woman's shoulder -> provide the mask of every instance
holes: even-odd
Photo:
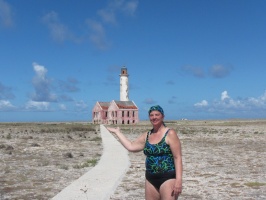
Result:
[[[168,128],[168,134],[167,135],[171,136],[169,137],[174,137],[172,136],[176,137],[177,135],[177,134],[176,130],[172,129],[173,128]]]
[[[171,145],[171,143],[175,143],[179,141],[179,138],[176,131],[173,129],[169,129],[166,139],[167,144]]]
[[[168,134],[176,134],[176,132],[173,128],[169,127],[166,127],[167,129]]]

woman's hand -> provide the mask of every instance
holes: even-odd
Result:
[[[107,127],[107,130],[113,133],[117,134],[117,132],[120,132],[120,128],[118,126],[117,128]]]
[[[182,192],[182,184],[178,182],[179,183],[177,183],[173,186],[173,190],[171,195],[174,196],[178,197]]]

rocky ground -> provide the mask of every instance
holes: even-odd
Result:
[[[0,123],[0,200],[34,200],[32,199],[45,200],[50,199],[73,181],[81,176],[97,164],[102,152],[101,137],[99,127],[81,123]]]
[[[246,121],[231,120],[227,121],[167,121],[166,125],[176,130],[182,143],[183,163],[184,170],[183,177],[183,192],[179,199],[198,200],[234,199],[241,200],[259,200],[266,199],[266,120],[252,120]],[[50,199],[61,190],[94,166],[102,153],[101,139],[98,126],[93,126],[83,123],[32,123],[28,124],[0,123],[0,200],[15,199]],[[129,154],[131,165],[126,175],[110,199],[117,200],[144,199],[144,164],[145,158],[142,152]],[[120,127],[129,138],[133,139],[150,128],[149,123],[143,122],[134,126],[125,125]]]
[[[254,121],[247,121],[232,120],[228,121],[182,121],[167,123],[166,125],[176,130],[182,143],[183,165],[183,191],[179,199],[190,200],[232,200],[259,200],[266,199],[266,120]],[[137,153],[129,153],[131,162],[131,166],[126,175],[114,194],[111,198],[113,200],[140,200],[144,199],[144,183],[145,179],[144,174],[144,156],[142,152]],[[133,133],[144,131],[137,127],[133,127],[128,132],[125,128],[124,132],[127,132],[127,136],[133,139],[138,135]]]

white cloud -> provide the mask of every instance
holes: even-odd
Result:
[[[99,20],[89,19],[85,20],[86,24],[90,28],[89,33],[84,35],[88,35],[89,39],[95,47],[101,50],[106,50],[110,46],[110,42],[107,40],[105,28],[102,24],[111,24],[116,25],[117,23],[118,13],[122,13],[123,15],[134,16],[138,6],[138,0],[132,0],[131,1],[125,0],[114,0],[116,1],[111,1],[103,8],[98,10],[97,13],[99,17]],[[72,29],[72,31],[63,23],[61,21],[58,14],[53,10],[42,17],[42,21],[48,28],[53,39],[58,42],[71,41],[78,43],[82,42],[88,39],[83,35],[78,37]]]
[[[33,68],[36,74],[32,81],[35,92],[34,93],[32,96],[32,100],[34,101],[43,102],[53,102],[57,101],[57,96],[51,92],[51,81],[47,78],[46,73],[47,75],[47,69],[43,66],[40,65],[36,63],[33,63]]]
[[[234,99],[229,96],[227,91],[222,91],[220,100],[214,100],[213,102],[209,103],[205,100],[204,100],[199,103],[195,103],[194,106],[199,109],[200,109],[205,112],[207,112],[228,113],[238,115],[240,115],[244,113],[249,113],[254,115],[259,115],[264,114],[265,116],[266,108],[266,92],[265,90],[264,94],[259,97],[255,98],[256,97],[251,97],[239,99]]]
[[[31,101],[28,101],[25,107],[27,110],[34,110],[43,111],[47,111],[49,108],[49,104],[50,106],[49,102],[40,102],[29,100]]]
[[[74,105],[74,109],[73,111],[78,114],[87,113],[89,112],[88,105],[82,100],[78,101],[76,101]]]
[[[78,82],[79,81],[74,78],[68,78],[65,82],[64,80],[60,81],[55,81],[57,80],[48,78],[47,74],[48,70],[43,66],[36,63],[33,63],[33,69],[35,73],[35,75],[33,78],[32,83],[35,91],[34,92],[31,97],[31,100],[41,102],[50,102],[69,101],[73,101],[72,97],[69,96],[64,93],[69,93],[78,92],[79,88],[77,86]]]
[[[0,110],[3,111],[11,110],[15,109],[15,106],[10,103],[12,102],[5,100],[0,100]]]
[[[262,107],[266,108],[266,92],[265,90],[264,94],[257,98],[255,98],[251,97],[247,99],[248,104],[253,105],[257,107]]]
[[[138,1],[126,1],[126,2],[122,8],[122,9],[125,13],[130,15],[134,15],[138,5]]]
[[[47,72],[47,69],[43,66],[40,65],[36,63],[33,63],[33,67],[35,72],[36,72],[37,77],[39,77],[39,78],[44,80]]]
[[[224,101],[225,99],[229,99],[230,98],[227,92],[228,91],[223,91],[225,92],[222,92],[221,96],[221,100]]]
[[[116,0],[118,1],[110,1],[110,3],[105,8],[101,9],[98,11],[98,15],[100,16],[102,21],[106,23],[117,24],[117,16],[118,12],[124,13],[122,14],[132,16],[134,15],[138,5],[138,1],[134,0],[130,1],[120,0]]]
[[[108,45],[106,38],[105,31],[105,30],[101,23],[94,20],[88,19],[87,21],[87,25],[89,26],[91,30],[89,38],[92,43],[99,49],[103,50],[107,49]]]
[[[79,88],[77,86],[78,82],[79,84],[78,80],[77,80],[74,78],[69,78],[65,81],[58,81],[58,85],[61,90],[67,92],[75,92],[79,91]]]
[[[229,66],[217,65],[213,65],[213,66],[209,68],[209,74],[211,77],[218,78],[223,78],[229,75],[233,69],[233,67]],[[207,77],[205,73],[205,71],[203,67],[199,67],[188,65],[181,67],[181,71],[185,72],[187,74],[193,75],[194,77],[203,78]]]
[[[181,67],[181,70],[186,73],[189,74],[193,75],[194,76],[199,78],[203,78],[205,77],[205,73],[203,69],[202,68],[189,65],[188,65]]]
[[[97,11],[97,13],[100,17],[100,19],[96,21],[96,20],[89,19],[88,18],[86,22],[90,29],[89,38],[92,43],[99,49],[101,50],[105,50],[110,46],[110,42],[107,41],[106,33],[105,29],[104,24],[108,24],[117,25],[118,23],[117,17],[119,13],[130,16],[133,16],[136,10],[138,5],[138,1],[134,0],[129,1],[121,0],[117,0],[113,1],[110,1],[108,5],[105,7]]]
[[[202,102],[196,103],[193,105],[196,107],[204,107],[208,106],[208,102],[205,100],[200,101]]]
[[[211,76],[212,76],[216,78],[221,78],[225,77],[230,74],[231,70],[232,72],[232,67],[228,67],[221,65],[215,65],[210,68],[210,72]]]
[[[59,18],[57,13],[53,11],[50,12],[43,16],[42,20],[47,26],[53,39],[58,42],[63,42],[67,40],[76,41],[78,41],[78,39],[76,39],[72,33],[68,28],[67,26],[62,23],[61,22]]]
[[[81,100],[81,101],[76,102],[75,105],[76,107],[82,109],[86,109],[88,106],[85,102]]]
[[[14,23],[13,20],[13,14],[12,10],[10,6],[6,1],[2,0],[0,0],[0,25],[3,25],[5,27],[12,27]]]
[[[98,11],[98,15],[101,17],[104,22],[114,24],[118,23],[116,21],[116,19],[115,12],[112,10],[104,9],[102,9]]]

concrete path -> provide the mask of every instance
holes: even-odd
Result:
[[[103,146],[103,153],[100,160],[97,165],[85,174],[78,179],[73,182],[54,197],[53,196],[52,200],[105,200],[110,199],[110,197],[114,192],[116,188],[127,171],[129,167],[130,163],[128,153],[127,151],[102,124],[100,128]]]

